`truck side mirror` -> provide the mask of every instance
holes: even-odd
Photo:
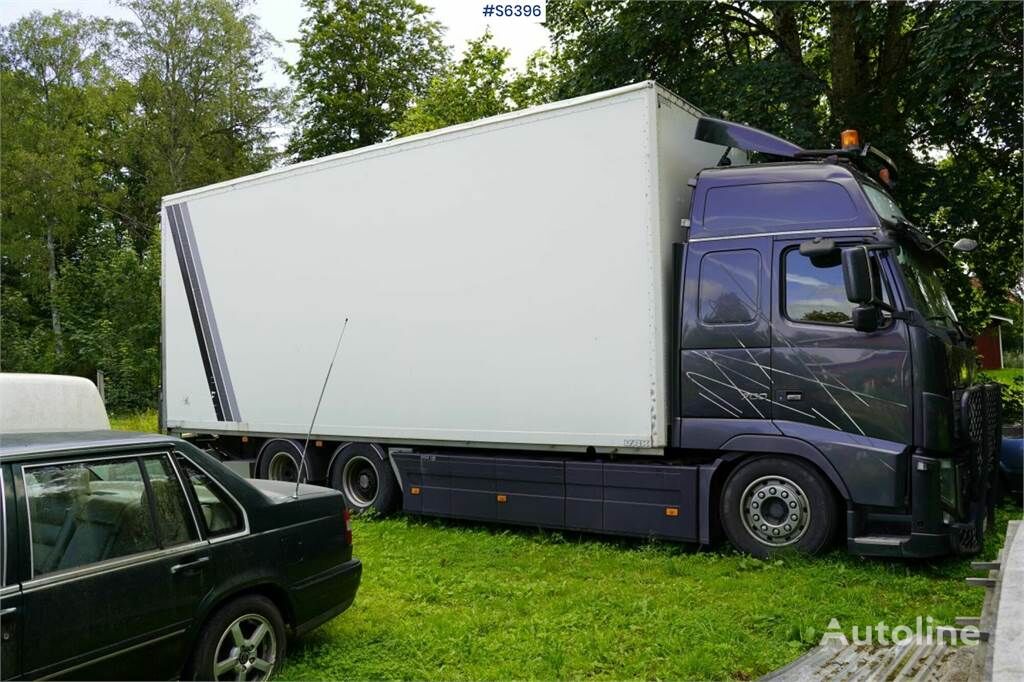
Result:
[[[877,305],[858,305],[852,311],[852,326],[856,331],[869,333],[877,330],[882,325],[882,311]]]
[[[875,288],[872,281],[872,275],[867,249],[863,247],[850,247],[842,250],[841,258],[844,283],[847,295],[849,301],[861,304],[872,304],[875,299]]]

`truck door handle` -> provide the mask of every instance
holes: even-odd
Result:
[[[802,401],[803,395],[802,391],[785,391],[785,400],[788,402]]]
[[[170,570],[171,574],[176,574],[183,571],[195,568],[210,561],[208,556],[204,556],[192,561],[173,565]]]

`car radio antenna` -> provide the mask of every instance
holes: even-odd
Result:
[[[314,427],[315,421],[319,411],[334,364],[340,348],[341,343],[348,325],[349,320],[346,316],[337,343],[324,379],[320,395],[316,405],[302,451],[299,469],[296,478],[296,482],[295,491],[293,497],[297,499],[298,497],[300,483],[303,471],[305,467],[308,444]]]

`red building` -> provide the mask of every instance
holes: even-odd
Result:
[[[1003,357],[1001,327],[1004,323],[1011,324],[1012,320],[1003,316],[990,315],[989,323],[981,333],[975,339],[977,353],[982,357],[981,367],[986,370],[1003,368]]]

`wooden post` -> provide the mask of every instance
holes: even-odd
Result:
[[[103,371],[98,369],[96,373],[96,383],[102,402],[106,405],[105,389],[104,380],[104,375]]]

